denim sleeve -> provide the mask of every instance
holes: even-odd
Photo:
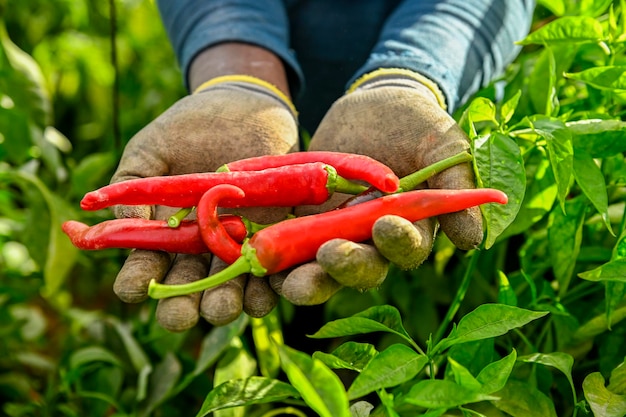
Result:
[[[525,37],[529,30],[534,9],[534,0],[406,0],[389,17],[368,60],[357,72],[351,82],[361,75],[379,68],[404,68],[413,70],[436,82],[446,97],[449,113],[479,89],[503,73],[505,67],[513,61],[520,51],[514,42]]]
[[[174,50],[186,83],[188,71],[193,58],[205,48],[222,42],[233,41],[249,43],[268,49],[280,57],[287,66],[292,87],[296,89],[302,80],[302,74],[294,56],[289,47],[288,21],[283,0],[157,0],[158,8],[167,33]]]

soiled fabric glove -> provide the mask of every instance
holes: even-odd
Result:
[[[129,140],[111,183],[137,178],[214,171],[220,166],[235,160],[256,156],[287,153],[298,149],[298,131],[295,110],[289,99],[275,87],[251,76],[224,76],[210,80],[199,88],[199,92],[181,99]],[[160,325],[171,331],[183,331],[195,325],[201,315],[212,324],[219,325],[234,320],[244,311],[252,316],[264,316],[276,305],[278,298],[266,281],[242,277],[209,292],[159,300],[156,316]],[[122,301],[133,303],[145,300],[150,279],[170,284],[183,283],[201,279],[225,266],[217,257],[173,254],[153,251],[133,250],[130,254],[115,280],[114,291]],[[113,209],[117,217],[166,218],[176,210],[159,206],[118,206]],[[268,223],[284,219],[289,209],[250,209],[237,212],[257,222]]]
[[[404,69],[381,69],[365,75],[355,82],[346,94],[335,102],[326,114],[313,136],[309,149],[347,152],[367,155],[389,165],[400,178],[438,161],[469,149],[469,143],[465,134],[446,111],[444,97],[436,85],[419,74]],[[405,269],[418,267],[430,254],[438,224],[453,243],[460,249],[466,250],[476,247],[483,239],[482,219],[480,209],[476,207],[461,212],[439,216],[438,219],[426,219],[413,224],[396,216],[385,216],[378,221],[373,229],[373,241],[377,250],[347,242],[330,242],[319,249],[317,258],[324,270],[344,285],[365,289],[380,285],[386,274],[385,265],[386,259]],[[428,188],[474,188],[475,182],[471,165],[467,163],[443,171],[428,181]],[[297,280],[287,278],[282,282],[272,282],[273,287],[290,300],[290,294],[299,294],[301,289]],[[315,273],[319,285],[325,288],[332,286],[317,268]],[[339,201],[336,197],[325,209],[338,205]],[[379,270],[379,277],[372,280],[370,276],[374,270]],[[308,273],[296,269],[291,274],[301,276]]]

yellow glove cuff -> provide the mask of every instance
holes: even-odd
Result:
[[[246,75],[225,75],[223,76],[215,77],[203,83],[194,90],[192,94],[197,94],[212,86],[223,83],[230,82],[247,83],[266,88],[281,99],[289,108],[296,117],[298,114],[293,102],[279,89],[274,85],[257,77]]]
[[[358,78],[349,88],[346,93],[354,92],[357,88],[367,82],[377,78],[382,78],[386,77],[391,78],[398,76],[412,79],[422,84],[430,90],[435,96],[440,106],[446,111],[447,107],[445,100],[445,96],[439,88],[438,85],[428,78],[418,73],[411,70],[400,68],[381,68],[365,74]]]

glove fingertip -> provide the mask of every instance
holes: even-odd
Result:
[[[252,317],[258,318],[263,317],[270,313],[278,303],[279,297],[277,293],[273,291],[267,280],[264,278],[253,276],[249,276],[244,293],[243,305],[243,309],[245,313]]]
[[[282,296],[294,305],[306,306],[322,304],[343,287],[325,272],[321,266],[316,262],[312,262],[300,266],[289,273],[282,286]]]
[[[483,239],[484,233],[483,228],[482,215],[479,207],[471,207],[471,208],[458,212],[442,215],[438,217],[439,222],[443,231],[450,240],[458,249],[465,250],[469,250],[474,249],[480,245]]]
[[[171,261],[170,255],[164,252],[140,250],[133,250],[127,258],[114,281],[113,290],[120,300],[127,303],[138,303],[148,299],[148,286],[151,279],[162,280],[169,268]]]
[[[376,221],[372,230],[372,238],[379,252],[387,259],[402,269],[407,270],[417,268],[427,259],[431,252],[434,240],[435,223],[433,219],[426,219],[413,223],[399,216],[387,215],[380,218]]]
[[[159,300],[156,311],[156,319],[160,326],[171,332],[183,332],[195,326],[199,319],[198,307],[199,301],[199,294],[191,294],[191,295],[169,298]]]

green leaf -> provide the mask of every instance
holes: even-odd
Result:
[[[312,338],[330,338],[370,333],[379,331],[393,333],[412,343],[414,343],[402,325],[402,320],[399,311],[394,307],[386,305],[375,306],[347,318],[334,320],[327,323],[315,333],[308,336]]]
[[[598,66],[574,73],[565,73],[564,76],[571,79],[583,82],[591,86],[601,90],[616,91],[626,90],[626,66]]]
[[[565,201],[569,192],[570,183],[573,177],[573,149],[571,132],[563,122],[557,119],[538,116],[531,121],[533,130],[546,140],[549,161],[558,187],[558,197],[564,211]]]
[[[604,378],[600,372],[593,372],[585,377],[582,386],[585,398],[589,405],[595,416],[610,417],[623,417],[626,413],[626,395],[622,395],[616,394],[608,390],[605,386],[605,382]]]
[[[262,376],[272,377],[276,377],[280,370],[280,359],[277,344],[283,344],[283,338],[280,321],[276,308],[269,314],[261,318],[251,318],[252,334]]]
[[[595,158],[605,158],[626,151],[626,122],[619,120],[588,119],[584,120],[565,123],[572,134],[573,144],[575,152],[579,151],[583,151]]]
[[[367,401],[358,401],[351,405],[350,412],[352,417],[366,417],[370,416],[371,412],[375,407]]]
[[[600,168],[589,154],[577,150],[574,154],[574,177],[576,181],[581,188],[586,197],[589,199],[600,215],[605,225],[610,232],[613,233],[611,226],[608,209],[608,197],[606,183]]]
[[[69,359],[69,363],[70,369],[75,369],[93,362],[102,362],[111,364],[119,367],[123,366],[118,357],[108,350],[100,346],[90,346],[80,349],[79,349],[72,353]]]
[[[557,192],[557,188],[549,162],[544,149],[536,147],[527,152],[525,166],[527,183],[524,198],[519,212],[514,221],[503,234],[505,236],[510,236],[527,231],[532,225],[540,221],[552,208],[556,200]]]
[[[45,256],[44,273],[45,287],[41,290],[44,296],[51,298],[57,295],[66,278],[76,261],[79,251],[62,231],[61,224],[72,216],[73,212],[62,198],[56,195],[38,178],[28,173],[21,171],[12,171],[10,172],[0,172],[0,181],[8,181],[17,183],[22,187],[33,188],[39,193],[45,202],[50,217],[50,221],[46,255]]]
[[[518,360],[522,362],[532,363],[536,363],[555,368],[562,372],[566,377],[572,390],[574,404],[576,401],[576,391],[572,377],[572,371],[574,363],[574,358],[569,354],[562,352],[552,352],[550,353],[536,353],[519,357]]]
[[[480,391],[485,394],[492,394],[504,388],[509,378],[515,364],[517,358],[517,354],[516,350],[512,350],[512,352],[503,358],[488,365],[477,375],[476,379],[481,385]]]
[[[153,370],[153,368],[149,358],[142,348],[140,344],[132,334],[130,326],[113,319],[112,323],[114,328],[119,336],[134,369],[138,373],[137,390],[136,397],[137,401],[142,401],[146,398],[148,387],[148,379]]]
[[[306,354],[283,345],[279,349],[281,360],[281,366],[293,386],[299,393],[308,406],[322,417],[350,417],[349,402],[343,384],[335,374],[319,360],[312,358]]]
[[[168,398],[170,393],[174,388],[182,372],[182,366],[176,357],[172,352],[168,352],[164,357],[160,363],[155,366],[150,378],[149,388],[145,402],[141,408],[139,416],[149,416],[162,403]]]
[[[313,358],[318,359],[332,369],[348,369],[361,372],[365,367],[378,353],[374,345],[366,343],[361,343],[349,341],[339,346],[330,354],[317,351],[313,353]]]
[[[512,118],[516,110],[519,103],[522,92],[521,90],[517,90],[515,94],[501,106],[500,111],[500,117],[501,123],[505,124],[509,122]]]
[[[565,213],[556,207],[552,212],[550,218],[550,224],[548,228],[548,243],[550,251],[550,257],[554,274],[559,284],[559,294],[562,295],[567,292],[580,250],[582,239],[582,228],[587,207],[584,200],[580,198],[576,198],[567,201],[565,208]]]
[[[472,148],[478,183],[482,187],[496,188],[505,192],[508,197],[508,203],[504,205],[496,204],[485,204],[480,207],[484,217],[487,231],[484,248],[489,249],[495,242],[497,238],[514,220],[521,206],[524,196],[526,185],[526,178],[523,161],[519,146],[510,137],[498,132],[493,132],[488,135],[475,138],[472,142]]]
[[[427,408],[451,408],[470,403],[493,399],[497,398],[466,388],[452,381],[432,379],[434,380],[423,380],[414,385],[408,393],[403,398],[404,402]]]
[[[626,362],[622,362],[616,367],[612,371],[610,377],[610,382],[606,389],[612,392],[619,395],[626,395]]]
[[[393,344],[381,352],[370,361],[356,378],[348,390],[348,397],[352,400],[363,396],[379,389],[393,387],[414,378],[428,362],[428,357],[417,353],[413,350],[405,345],[401,344]]]
[[[511,286],[509,281],[507,277],[503,272],[499,270],[498,273],[498,279],[499,283],[498,292],[498,303],[506,305],[517,306],[517,296],[515,292]]]
[[[552,44],[544,49],[540,52],[529,76],[528,81],[528,85],[533,87],[527,89],[526,93],[535,109],[535,113],[551,116],[557,115],[560,104],[557,86],[557,80],[561,80],[563,72],[567,71],[570,67],[576,56],[578,49],[578,45],[564,44]]]
[[[620,258],[606,263],[596,268],[578,274],[578,276],[586,280],[595,282],[604,281],[611,281],[626,282],[626,258]]]
[[[597,20],[588,16],[565,16],[557,19],[543,26],[531,33],[524,39],[517,43],[523,45],[538,44],[547,45],[563,43],[573,44],[574,43],[582,43],[599,42],[604,40],[604,35],[601,23]]]
[[[496,118],[496,107],[494,103],[485,97],[478,97],[471,101],[467,108],[463,113],[459,121],[459,125],[468,135],[472,139],[478,135],[477,129],[477,125],[488,123],[498,126],[498,122]]]
[[[291,398],[299,398],[299,393],[295,388],[288,384],[275,379],[257,376],[253,376],[245,379],[236,379],[227,381],[215,387],[206,397],[200,410],[196,415],[198,417],[204,417],[215,411],[226,408],[282,401]]]
[[[544,394],[536,388],[525,382],[514,380],[509,380],[504,388],[494,394],[500,399],[491,402],[498,408],[507,413],[513,417],[557,417],[555,407],[552,401]]]
[[[481,383],[470,373],[468,369],[453,359],[448,356],[448,362],[451,372],[454,377],[454,381],[459,385],[472,391],[481,391]]]
[[[12,42],[8,35],[3,20],[0,25],[0,91],[11,99],[15,107],[27,112],[29,120],[41,129],[50,124],[52,111],[49,94],[46,89],[43,73],[37,62],[29,55]]]
[[[438,352],[451,346],[472,341],[495,337],[502,335],[515,328],[521,327],[530,322],[540,318],[548,314],[548,312],[539,312],[498,304],[483,304],[464,316],[448,337],[444,339],[433,349]]]

